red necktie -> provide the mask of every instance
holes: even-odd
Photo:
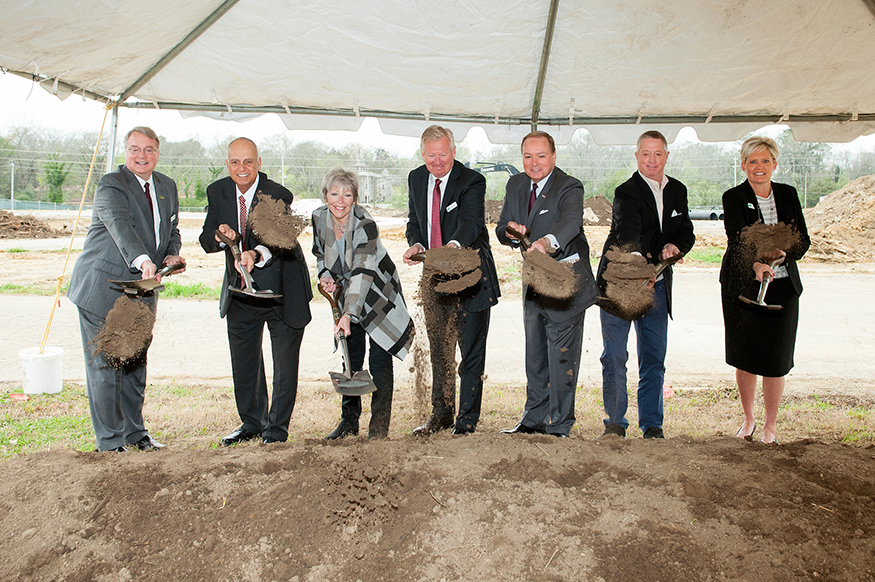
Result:
[[[530,213],[535,203],[537,196],[537,185],[538,184],[534,183],[532,185],[532,189],[529,202],[528,210]]]
[[[152,217],[154,222],[154,210],[151,197],[150,190],[150,185],[147,181],[144,185],[145,195],[147,199]]]
[[[239,195],[239,201],[240,215],[239,219],[240,221],[240,229],[241,245],[243,250],[245,250],[245,236],[247,217],[247,208],[245,198],[243,195]]]
[[[442,246],[442,239],[440,225],[440,210],[441,202],[440,179],[436,179],[433,193],[431,223],[431,228],[429,248],[437,248]]]

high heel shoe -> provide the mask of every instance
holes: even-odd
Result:
[[[744,424],[740,427],[736,434],[736,438],[742,438],[748,442],[752,442],[753,438],[753,434],[755,433],[758,423],[754,422],[753,428],[750,434],[742,436],[742,432],[744,428]]]

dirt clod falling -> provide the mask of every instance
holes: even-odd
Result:
[[[152,333],[155,321],[155,312],[146,302],[121,295],[107,315],[104,327],[98,332],[93,341],[93,356],[102,352],[111,365],[120,368],[132,363],[145,355],[152,340]]]
[[[568,265],[558,262],[548,255],[537,251],[525,253],[522,271],[522,280],[524,285],[530,286],[539,294],[556,299],[563,300],[571,298],[577,290],[578,284],[578,279],[575,273]]]
[[[290,208],[284,201],[270,197],[258,191],[255,196],[255,202],[248,216],[247,225],[257,237],[267,246],[286,249],[293,249],[298,243],[297,238],[309,224],[306,219],[293,213]]]
[[[643,255],[622,251],[616,247],[612,247],[605,253],[608,263],[603,274],[606,285],[605,293],[610,303],[606,308],[615,315],[629,321],[638,319],[653,307],[653,290],[646,282],[655,275],[656,266],[649,263]]]

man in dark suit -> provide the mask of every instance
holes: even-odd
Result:
[[[109,363],[102,353],[92,354],[94,338],[105,325],[107,315],[122,292],[108,280],[131,280],[155,278],[159,265],[181,263],[184,271],[185,260],[178,255],[181,245],[178,223],[178,200],[176,184],[169,177],[154,171],[159,157],[159,138],[151,128],[135,127],[125,136],[125,164],[100,179],[94,196],[92,220],[85,240],[83,250],[74,267],[67,296],[78,307],[82,340],[85,356],[87,391],[91,416],[99,451],[125,451],[126,442],[142,450],[157,450],[165,446],[150,437],[145,427],[142,414],[146,381],[146,355],[120,369]],[[134,298],[157,309],[157,292],[148,296]]]
[[[435,293],[432,301],[425,301],[425,316],[432,363],[432,414],[426,424],[415,429],[414,434],[427,435],[453,426],[453,434],[473,433],[480,417],[487,336],[491,306],[496,304],[500,292],[485,222],[484,201],[486,188],[484,176],[455,161],[455,142],[451,130],[433,124],[425,130],[421,139],[421,154],[425,164],[410,172],[408,177],[409,197],[409,216],[406,232],[409,248],[402,258],[408,266],[417,263],[411,257],[417,253],[444,245],[477,249],[480,255],[482,277],[477,284],[456,295],[446,296]],[[458,331],[458,343],[461,355],[458,416],[454,420],[455,398],[455,343],[446,340]],[[450,322],[456,322],[456,330],[450,329]]]
[[[226,318],[237,409],[242,422],[240,427],[222,439],[222,445],[227,446],[261,437],[263,443],[284,442],[288,439],[288,428],[296,397],[300,348],[305,326],[311,319],[309,304],[312,294],[307,267],[299,244],[292,250],[268,248],[246,225],[256,193],[291,204],[293,197],[290,191],[260,172],[261,163],[256,144],[247,138],[238,138],[229,144],[226,164],[230,175],[213,183],[207,188],[208,202],[207,215],[199,241],[207,253],[226,251],[226,266],[220,300],[220,316]],[[274,369],[272,394],[269,407],[262,348],[263,331],[266,323],[270,334]],[[241,288],[240,267],[251,273],[256,290],[278,293],[281,298],[258,298],[228,291],[230,286]],[[231,251],[216,235],[217,230],[237,245],[242,238],[241,265],[236,264]]]
[[[664,175],[668,155],[666,139],[659,131],[648,131],[639,136],[636,157],[639,170],[615,190],[611,230],[606,240],[598,272],[599,288],[606,288],[603,275],[608,262],[604,254],[612,247],[643,254],[652,264],[690,250],[695,242],[692,223],[689,215],[686,188],[682,183]],[[672,269],[669,265],[654,282],[654,306],[642,317],[635,321],[639,367],[638,401],[639,425],[645,438],[663,438],[663,390],[668,319],[671,314],[671,295]],[[603,371],[603,397],[606,415],[604,435],[615,434],[625,437],[628,422],[625,417],[628,401],[626,382],[627,345],[631,322],[609,313],[609,306],[604,306],[600,313],[604,348],[601,360]]]
[[[533,131],[523,139],[521,147],[525,173],[513,176],[507,181],[505,198],[496,231],[501,243],[517,247],[521,242],[506,229],[510,227],[533,241],[529,252],[550,253],[557,261],[570,264],[578,278],[578,287],[574,295],[566,300],[559,300],[540,295],[530,287],[523,287],[527,387],[525,410],[518,426],[501,432],[508,433],[544,433],[566,438],[575,421],[574,403],[582,346],[585,309],[594,303],[597,294],[589,259],[589,249],[582,225],[584,189],[582,183],[556,167],[556,153],[554,139],[545,132]]]

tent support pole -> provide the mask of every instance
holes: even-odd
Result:
[[[118,123],[118,102],[116,102],[112,108],[111,124],[110,133],[108,141],[108,149],[106,165],[106,173],[110,173],[113,169],[114,163],[115,148],[117,139]]]
[[[536,88],[533,103],[531,125],[532,132],[536,130],[539,118],[542,98],[553,37],[555,29],[559,0],[551,0],[540,64]]]

